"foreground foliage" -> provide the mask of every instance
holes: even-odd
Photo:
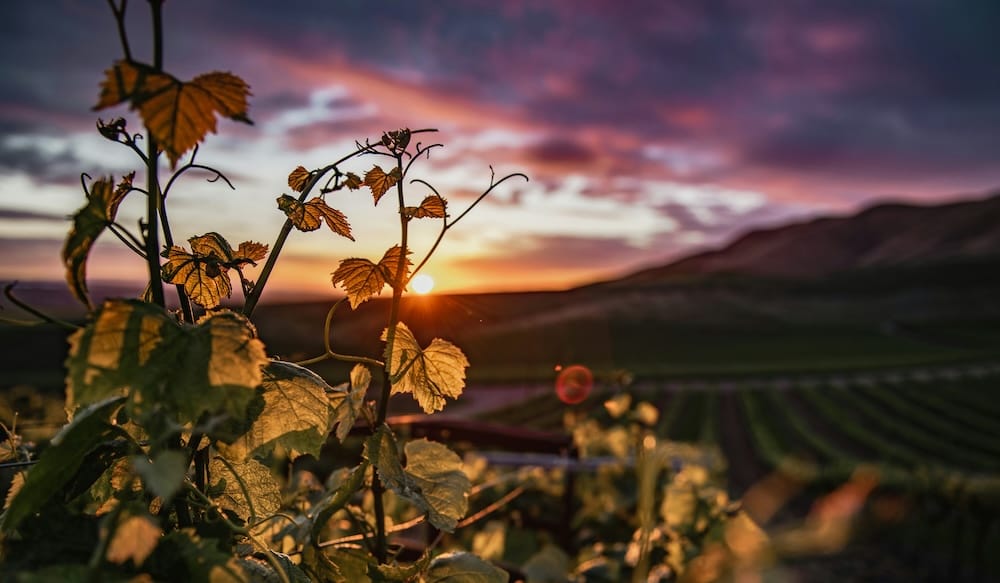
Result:
[[[62,252],[68,288],[90,310],[86,325],[74,328],[66,361],[66,407],[69,420],[36,461],[16,474],[0,515],[4,576],[18,581],[508,581],[508,570],[527,573],[530,580],[563,580],[571,574],[588,580],[671,580],[696,572],[690,566],[710,552],[721,556],[705,568],[721,572],[747,557],[733,541],[733,527],[759,547],[761,534],[732,506],[691,452],[658,442],[648,430],[649,407],[632,410],[624,395],[607,406],[617,428],[579,425],[576,442],[586,456],[612,454],[589,483],[575,525],[587,539],[569,542],[569,549],[545,543],[523,561],[497,550],[500,533],[515,522],[500,510],[511,500],[528,491],[543,498],[551,495],[544,472],[520,472],[514,476],[523,482],[511,491],[507,482],[438,442],[404,437],[387,424],[390,396],[410,394],[421,409],[430,415],[460,397],[469,363],[462,349],[441,337],[424,344],[399,317],[400,298],[449,230],[495,188],[518,173],[490,180],[488,188],[453,220],[447,202],[428,181],[409,177],[413,164],[441,145],[417,141],[434,130],[401,129],[358,143],[354,151],[327,165],[311,170],[299,165],[288,174],[288,186],[296,195],[282,193],[275,201],[287,220],[271,246],[250,240],[233,245],[217,231],[188,238],[186,246],[172,239],[167,194],[189,170],[206,171],[228,184],[220,172],[195,161],[205,134],[216,131],[218,117],[249,123],[249,85],[232,73],[212,72],[182,82],[162,68],[162,0],[153,0],[153,62],[144,64],[133,59],[124,22],[127,2],[108,2],[117,21],[124,57],[106,71],[95,109],[126,105],[137,112],[145,134],[131,133],[124,118],[98,122],[98,132],[138,156],[146,185],[135,184],[136,171],[117,179],[81,177],[87,203],[75,215]],[[250,319],[288,236],[327,227],[335,236],[354,241],[349,219],[329,203],[336,193],[367,192],[375,205],[396,199],[400,238],[376,260],[348,256],[333,270],[332,283],[346,296],[329,310],[322,355],[296,363],[270,358]],[[138,299],[110,299],[93,305],[86,280],[87,262],[96,240],[107,232],[148,264],[148,286]],[[334,311],[345,301],[353,310],[389,287],[392,297],[379,355],[345,355],[334,352],[329,344]],[[290,464],[303,455],[319,458],[332,439],[358,455],[337,460],[342,464],[325,481]],[[418,262],[408,242],[411,226],[440,220],[440,234]],[[119,206],[129,197],[146,198],[146,214],[137,234],[117,220]],[[354,363],[347,383],[334,385],[308,368],[329,359]],[[392,535],[422,528],[431,538],[410,553]],[[494,513],[510,522],[490,522],[479,532],[461,531]],[[408,204],[407,185],[427,189],[419,204]],[[3,459],[23,459],[11,432]],[[171,178],[160,184],[160,155],[170,161]],[[487,498],[487,506],[468,517],[471,500]],[[177,309],[169,308],[165,286],[172,285],[177,297]],[[235,280],[244,298],[242,306],[231,302]],[[509,488],[496,500],[488,500],[496,484]],[[581,545],[585,550],[573,560],[566,553]],[[387,166],[361,162],[374,155]],[[255,282],[249,274],[263,262]],[[609,516],[609,495],[617,509]]]

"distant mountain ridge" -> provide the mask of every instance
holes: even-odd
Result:
[[[817,279],[840,273],[877,267],[912,266],[978,259],[1000,258],[1000,192],[987,198],[927,206],[899,203],[877,204],[850,216],[817,218],[809,221],[749,232],[721,249],[698,253],[662,266],[645,269],[608,283],[616,285],[641,285],[665,282],[680,276],[723,274]]]

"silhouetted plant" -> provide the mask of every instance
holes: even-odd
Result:
[[[223,173],[198,162],[198,146],[220,117],[248,123],[249,85],[232,73],[212,72],[182,82],[163,67],[162,0],[151,0],[153,60],[144,64],[133,58],[125,23],[127,0],[109,0],[125,56],[106,71],[95,110],[126,104],[141,117],[145,133],[132,133],[123,117],[97,123],[100,135],[133,151],[143,164],[144,185],[135,184],[135,171],[119,179],[81,177],[88,202],[76,213],[62,253],[69,288],[90,311],[89,323],[72,333],[65,385],[70,419],[32,468],[17,475],[0,522],[5,562],[26,577],[67,577],[71,580],[249,580],[259,571],[283,581],[446,580],[458,571],[482,581],[506,581],[506,573],[466,552],[434,556],[431,547],[416,562],[401,564],[391,555],[384,497],[389,490],[437,529],[451,532],[466,515],[470,485],[458,456],[442,444],[421,439],[401,443],[386,422],[390,395],[409,392],[427,414],[438,411],[463,392],[468,361],[458,347],[440,338],[423,347],[399,316],[400,301],[411,278],[423,267],[446,233],[493,189],[516,174],[492,179],[483,194],[453,219],[446,201],[427,181],[410,180],[429,191],[419,204],[408,205],[407,180],[411,167],[441,144],[419,142],[431,129],[388,131],[321,169],[294,168],[287,180],[294,195],[281,194],[276,205],[288,217],[272,246],[246,240],[234,246],[216,231],[189,238],[186,246],[173,239],[167,201],[181,176],[196,168],[231,186]],[[347,217],[327,203],[332,194],[365,189],[377,204],[388,194],[398,207],[400,239],[377,260],[343,259],[331,277],[353,309],[389,286],[392,294],[381,356],[340,355],[329,348],[330,325],[339,301],[330,310],[324,333],[325,354],[296,364],[270,359],[250,320],[291,230],[314,231],[325,225],[341,238],[354,239]],[[293,513],[268,465],[279,451],[291,459],[303,454],[317,455],[331,433],[343,441],[360,418],[370,427],[360,464],[341,473],[338,484],[307,501],[297,497]],[[87,287],[86,268],[93,242],[107,230],[147,263],[149,284],[141,299],[112,299],[94,307]],[[410,226],[425,219],[441,221],[438,238],[415,266],[411,259]],[[306,367],[330,358],[355,363],[348,383],[334,387]],[[137,233],[117,221],[118,206],[129,196],[145,196],[146,211]],[[357,531],[342,544],[324,538],[334,517],[354,522]],[[373,500],[372,526],[349,504],[367,489]],[[388,159],[358,175],[343,168],[365,155]],[[232,291],[235,274],[245,299],[240,309],[222,307]],[[164,285],[175,285],[180,310],[168,310]],[[365,400],[374,373],[382,382],[377,400]],[[164,185],[160,182],[161,156],[166,156],[171,172]],[[258,279],[250,280],[250,270],[264,261]]]

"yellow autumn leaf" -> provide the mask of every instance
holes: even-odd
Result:
[[[369,187],[373,195],[376,206],[380,199],[390,187],[394,186],[402,177],[400,167],[394,168],[387,174],[380,166],[376,165],[365,174],[363,184]]]
[[[249,87],[240,77],[225,72],[216,72],[200,75],[187,82],[180,81],[168,74],[157,71],[148,65],[127,61],[118,61],[106,73],[96,110],[112,106],[127,100],[133,109],[137,109],[151,135],[159,144],[174,167],[180,157],[203,139],[207,133],[216,131],[216,114],[235,120],[252,124],[247,116]]]
[[[368,299],[380,293],[386,282],[379,267],[368,259],[360,258],[348,258],[341,261],[337,269],[332,275],[332,282],[334,286],[340,284],[347,294],[352,310]]]
[[[441,197],[433,194],[426,197],[418,207],[406,207],[406,215],[412,218],[444,218],[446,215],[446,201]]]
[[[245,241],[240,243],[237,249],[233,252],[232,257],[234,263],[241,263],[246,262],[255,263],[264,259],[267,253],[268,245],[257,242],[249,241]]]
[[[136,566],[141,565],[152,552],[157,545],[163,534],[162,529],[154,523],[150,517],[144,516],[130,516],[119,522],[107,549],[106,558],[110,563],[122,564],[131,559]]]
[[[295,168],[288,176],[288,184],[291,189],[297,192],[303,192],[310,176],[310,172],[304,167],[300,165]]]
[[[387,283],[392,287],[396,284],[401,248],[399,245],[395,245],[387,251],[379,262],[379,266]],[[404,275],[403,273],[403,281],[405,282],[412,263],[408,257],[403,260]],[[406,255],[408,256],[411,251],[407,251]]]
[[[279,208],[285,213],[297,229],[306,232],[318,229],[324,221],[332,231],[353,241],[350,225],[345,215],[338,210],[328,206],[323,198],[317,197],[303,203],[288,195],[283,195],[277,199]]]
[[[421,348],[414,335],[403,322],[397,324],[389,360],[389,371],[393,380],[391,394],[411,393],[425,412],[429,414],[442,409],[446,403],[446,398],[459,398],[465,386],[465,370],[469,365],[467,358],[459,348],[450,342],[436,338],[425,348]],[[388,329],[382,333],[382,340],[386,342]]]
[[[387,283],[391,285],[394,280],[399,261],[400,248],[397,244],[388,250],[378,264],[363,258],[350,258],[342,260],[338,268],[332,275],[332,282],[334,286],[341,284],[342,289],[346,292],[352,309],[374,296],[378,295]],[[406,258],[403,263],[407,268],[413,264]]]
[[[95,181],[87,195],[87,204],[73,216],[73,225],[62,248],[62,259],[65,266],[67,282],[75,297],[89,307],[91,306],[86,280],[86,265],[89,254],[97,238],[116,217],[117,209],[124,197],[129,191],[127,187],[112,188],[113,180],[109,178]],[[123,179],[123,184],[127,181],[131,185],[131,175]]]
[[[223,297],[230,297],[232,289],[227,267],[218,259],[191,254],[182,247],[176,245],[167,250],[166,260],[161,269],[162,275],[165,282],[184,286],[185,292],[194,301],[209,310],[219,305]]]

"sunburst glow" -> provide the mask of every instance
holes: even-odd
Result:
[[[418,274],[411,280],[410,284],[414,292],[421,295],[427,294],[434,288],[434,280],[430,275],[424,274]]]

